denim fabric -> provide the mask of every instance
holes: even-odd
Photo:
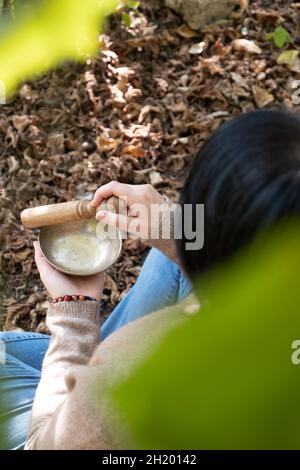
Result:
[[[35,394],[41,375],[41,365],[49,344],[50,338],[46,334],[2,332],[0,336],[0,341],[4,342],[5,352],[5,360],[3,364],[0,363],[0,393],[1,405],[0,426],[4,425],[7,442],[5,449],[23,449],[29,425],[31,409]],[[156,249],[152,249],[147,257],[136,283],[114,310],[111,315],[101,328],[101,336],[102,340],[124,325],[140,317],[183,300],[192,290],[191,285],[181,272],[178,266]]]

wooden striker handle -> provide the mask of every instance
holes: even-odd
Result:
[[[113,210],[116,212],[122,212],[124,209],[119,199],[113,196],[107,200],[104,200],[96,210],[91,204],[91,201],[87,200],[74,201],[31,208],[24,210],[21,214],[21,220],[24,227],[29,229],[52,225],[73,222],[77,220],[84,219],[94,218],[97,210],[104,209]]]

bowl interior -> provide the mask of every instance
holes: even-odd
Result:
[[[122,242],[119,231],[116,230],[113,237],[107,233],[106,228],[102,222],[99,222],[94,219],[90,219],[81,221],[44,227],[40,231],[39,239],[42,252],[49,262],[57,269],[67,274],[82,276],[91,275],[105,270],[115,262],[120,253]]]

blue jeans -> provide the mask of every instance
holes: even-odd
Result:
[[[7,439],[5,449],[23,449],[29,425],[31,409],[35,394],[41,375],[41,366],[50,341],[49,336],[35,333],[26,333],[2,332],[0,336],[0,340],[5,348],[5,363],[1,365],[1,354],[0,358],[0,396],[2,408],[0,418],[0,426],[4,426]],[[138,318],[165,307],[180,302],[192,291],[191,285],[181,272],[178,266],[156,249],[152,249],[146,260],[136,283],[114,310],[101,329],[101,341],[124,325]]]

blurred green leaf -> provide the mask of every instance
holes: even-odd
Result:
[[[140,5],[140,1],[130,0],[128,0],[124,2],[124,8],[131,9],[138,9]]]
[[[31,78],[54,67],[62,61],[66,59],[84,60],[97,52],[99,46],[98,41],[99,27],[103,24],[105,17],[115,11],[121,1],[115,0],[87,0],[83,2],[79,0],[43,0],[36,6],[22,10],[22,14],[17,15],[17,20],[11,24],[9,28],[1,38],[0,49],[0,79],[5,85],[7,95],[10,95],[25,78]]]
[[[128,27],[132,26],[131,25],[131,20],[130,16],[127,12],[123,12],[122,15],[122,22]]]
[[[285,46],[286,44],[290,44],[294,41],[293,40],[291,36],[287,30],[281,25],[276,28],[274,32],[271,33],[266,35],[266,40],[271,41],[273,41],[277,48],[281,48]]]
[[[122,416],[123,421],[128,423],[132,439],[128,444],[129,448],[159,449],[300,449],[299,434],[300,411],[299,404],[300,380],[300,367],[292,364],[292,343],[300,337],[299,293],[300,257],[299,224],[258,242],[256,246],[232,263],[201,282],[201,291],[211,302],[197,315],[169,334],[149,360],[138,367],[128,380],[114,389],[113,396]]]

